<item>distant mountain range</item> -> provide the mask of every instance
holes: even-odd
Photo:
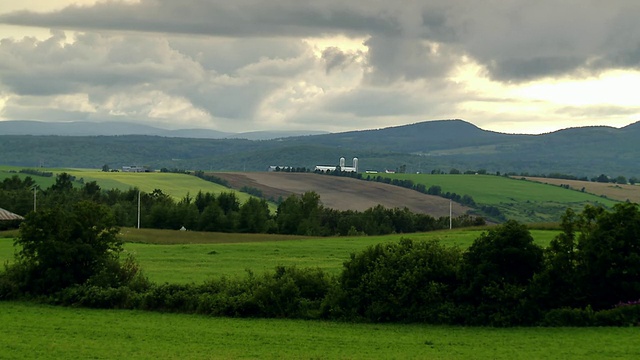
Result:
[[[270,165],[312,168],[316,165],[338,165],[339,157],[345,157],[350,166],[351,158],[358,157],[361,170],[405,169],[409,172],[449,171],[454,168],[463,172],[483,169],[489,172],[536,174],[560,173],[581,177],[593,177],[603,174],[611,176],[640,177],[640,122],[619,129],[610,127],[588,127],[567,129],[541,135],[515,135],[487,131],[462,120],[439,120],[374,130],[300,136],[290,133],[261,134],[262,138],[245,134],[229,134],[196,130],[172,131],[137,125],[127,129],[116,129],[112,123],[89,124],[93,136],[88,136],[75,126],[85,126],[78,123],[57,124],[55,136],[48,136],[43,123],[16,122],[12,128],[10,122],[0,122],[0,164],[5,165],[61,167],[88,167],[99,168],[106,164],[113,168],[129,165],[146,165],[156,168],[225,171],[265,171]],[[22,125],[21,131],[31,135],[18,135]],[[37,132],[27,130],[39,127]]]
[[[266,140],[295,136],[326,134],[328,132],[316,131],[259,131],[239,133],[224,132],[208,129],[190,129],[168,130],[145,125],[125,122],[50,122],[23,120],[13,120],[11,121],[0,121],[0,135],[32,135],[36,136],[43,135],[68,136],[107,136],[140,135],[186,138],[219,139],[233,139]]]

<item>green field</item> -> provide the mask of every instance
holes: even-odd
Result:
[[[7,166],[0,166],[0,181],[2,181],[6,178],[12,177],[16,175],[22,180],[28,176],[32,178],[40,187],[44,189],[49,187],[55,183],[55,176],[50,177],[38,176],[27,174],[19,173],[20,170],[25,169],[25,167]],[[54,172],[57,170],[47,169],[38,169],[36,170],[50,172]]]
[[[192,175],[172,173],[136,173],[114,172],[103,172],[99,170],[87,169],[44,169],[38,168],[39,171],[53,172],[55,174],[65,172],[85,182],[96,181],[101,188],[106,190],[117,189],[125,191],[131,188],[139,188],[142,192],[152,193],[156,188],[171,196],[175,200],[180,200],[188,194],[193,198],[200,191],[218,194],[223,192],[227,193],[234,192],[242,205],[251,195],[220,185],[204,180]],[[55,177],[47,177],[16,173],[25,168],[21,167],[0,166],[0,180],[16,175],[23,179],[27,176],[31,176],[42,189],[47,188],[55,183]],[[271,210],[275,212],[275,206],[271,204]],[[77,181],[74,186],[80,186]]]
[[[424,184],[427,188],[433,185],[441,186],[443,192],[454,192],[461,195],[471,195],[477,203],[493,205],[504,203],[518,203],[527,201],[572,203],[587,202],[599,202],[610,207],[617,202],[594,195],[566,189],[556,186],[498,176],[486,175],[442,175],[420,174],[383,174],[392,179],[409,179],[418,184]]]
[[[419,240],[435,239],[444,244],[466,248],[481,234],[482,230],[460,230],[431,232],[425,233],[371,237],[294,238],[278,236],[276,241],[272,235],[263,235],[231,234],[185,232],[166,230],[130,229],[122,229],[123,238],[136,241],[124,243],[126,252],[134,255],[151,281],[159,283],[179,283],[200,282],[222,276],[243,277],[248,269],[258,274],[272,270],[277,266],[318,267],[332,274],[339,274],[344,261],[348,260],[350,253],[361,251],[368,246],[383,242],[397,241],[403,237]],[[14,252],[12,239],[0,237],[0,262],[11,260]],[[546,246],[558,232],[553,230],[531,230],[532,235],[539,245]]]
[[[0,359],[26,358],[51,359],[66,358],[199,359],[375,359],[583,359],[634,359],[640,356],[637,328],[487,328],[425,325],[421,324],[374,324],[272,319],[249,319],[215,318],[193,315],[121,310],[102,310],[56,307],[29,303],[0,301]],[[242,276],[247,268],[257,272],[272,270],[275,265],[296,265],[302,267],[320,267],[336,275],[350,254],[376,243],[394,241],[406,236],[417,240],[435,239],[452,246],[468,247],[484,230],[472,229],[374,237],[311,238],[263,235],[204,233],[124,228],[122,232],[126,251],[135,254],[151,281],[175,283],[201,282],[216,276]],[[17,232],[0,232],[0,262],[9,261],[13,255],[13,239]],[[536,243],[544,246],[557,234],[558,230],[531,230]]]
[[[35,358],[42,359],[79,358],[108,359],[382,359],[637,359],[640,355],[637,328],[481,328],[396,324],[359,324],[298,320],[210,318],[201,316],[117,310],[97,310],[56,307],[14,302],[0,302],[0,357],[7,359]]]
[[[449,192],[461,195],[470,195],[478,205],[490,205],[498,207],[507,218],[525,222],[547,222],[558,221],[560,215],[569,207],[581,210],[585,204],[601,204],[607,207],[611,207],[618,202],[595,195],[567,189],[552,185],[498,176],[487,175],[401,174],[383,174],[379,176],[395,179],[406,179],[411,180],[416,184],[423,184],[428,188],[436,185],[441,187],[443,193]]]

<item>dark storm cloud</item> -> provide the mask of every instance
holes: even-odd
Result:
[[[465,109],[482,103],[483,116],[490,119],[501,105],[515,110],[520,100],[507,94],[487,94],[481,85],[457,83],[460,69],[468,65],[487,84],[486,78],[509,85],[492,84],[492,89],[505,89],[542,79],[592,79],[609,69],[640,69],[640,23],[636,19],[640,6],[637,0],[537,0],[470,1],[462,0],[415,0],[396,2],[385,0],[329,0],[312,2],[296,0],[184,0],[142,0],[138,2],[105,1],[89,6],[73,6],[47,13],[23,11],[0,15],[0,23],[55,29],[48,39],[0,39],[0,117],[27,116],[31,108],[35,117],[44,116],[50,104],[52,117],[64,118],[66,101],[70,101],[69,118],[96,118],[107,113],[155,122],[160,115],[167,121],[202,118],[221,129],[258,128],[261,122],[266,126],[331,127],[354,127],[379,126],[438,118],[466,117]],[[21,96],[34,103],[19,104]],[[612,108],[613,115],[625,110]],[[539,118],[551,119],[545,112]]]
[[[358,59],[363,57],[363,54],[343,51],[337,47],[328,47],[323,51],[321,57],[325,62],[326,74],[330,73],[333,69],[343,69],[347,67],[357,61]]]
[[[596,72],[608,68],[638,68],[640,61],[640,44],[637,39],[640,27],[635,17],[640,11],[640,3],[634,0],[598,1],[594,0],[538,1],[510,0],[495,2],[443,1],[416,1],[400,3],[370,0],[309,2],[294,0],[179,1],[167,0],[143,0],[136,4],[107,2],[88,7],[73,6],[54,13],[19,12],[1,16],[0,23],[72,29],[97,29],[209,35],[234,38],[305,37],[339,34],[369,37],[370,61],[374,73],[381,79],[428,77],[439,71],[445,76],[449,67],[461,55],[469,56],[485,66],[491,78],[502,81],[524,81],[580,71]],[[446,45],[448,59],[440,59],[434,63],[433,52],[425,42]],[[328,71],[340,59],[335,56],[328,63]]]
[[[279,36],[314,36],[320,33],[340,33],[345,31],[363,34],[380,31],[397,33],[399,29],[398,19],[387,16],[375,7],[370,12],[366,3],[335,1],[311,2],[287,0],[272,0],[267,2],[255,0],[214,1],[186,0],[181,1],[169,0],[143,0],[137,4],[129,4],[113,2],[98,3],[90,7],[70,6],[58,12],[46,14],[22,11],[0,17],[1,22],[18,25],[86,29],[124,30],[169,33],[197,34],[236,37],[258,36],[262,37]]]

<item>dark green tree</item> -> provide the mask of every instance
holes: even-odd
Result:
[[[291,195],[278,205],[276,216],[276,220],[280,234],[298,234],[298,228],[303,219],[302,202],[299,196],[295,195]]]
[[[207,206],[206,206],[200,215],[198,223],[198,230],[205,231],[211,231],[220,232],[224,231],[226,221],[226,217],[224,213],[220,207],[216,202],[214,202]]]
[[[529,283],[537,272],[541,271],[543,264],[543,250],[533,242],[533,238],[526,226],[515,221],[511,220],[490,230],[479,237],[464,254],[460,272],[462,285],[459,289],[462,302],[472,305],[467,317],[471,323],[487,325],[512,325],[530,323],[537,314],[533,313],[525,300],[529,297],[527,290]]]
[[[118,261],[118,257],[122,249],[122,243],[117,236],[119,230],[109,209],[104,206],[91,202],[84,201],[74,204],[71,208],[58,207],[39,210],[28,214],[20,229],[19,235],[14,244],[20,249],[17,254],[17,261],[13,266],[22,270],[12,273],[19,274],[19,279],[15,279],[23,291],[34,294],[49,294],[72,285],[85,283],[94,276]]]
[[[70,174],[63,172],[64,173],[59,173],[56,177],[55,183],[49,188],[54,192],[65,192],[69,191],[73,189],[73,178]]]
[[[562,217],[561,223],[562,233],[554,238],[544,252],[544,269],[534,277],[531,288],[532,297],[542,310],[549,310],[559,308],[573,308],[585,306],[585,298],[577,271],[577,266],[580,261],[577,244],[577,237],[579,229],[578,220],[579,216],[569,207]]]
[[[0,184],[0,203],[4,209],[23,216],[33,209],[33,187],[36,186],[32,178],[28,176],[22,181],[18,175],[13,175],[12,177],[4,179]]]
[[[242,232],[255,233],[266,233],[269,229],[269,223],[270,217],[268,205],[264,199],[259,199],[251,196],[240,208],[240,229]]]
[[[638,204],[628,203],[621,203],[614,206],[613,211],[606,211],[601,208],[587,206],[581,215],[579,224],[580,230],[578,241],[579,261],[577,267],[578,275],[583,288],[583,295],[594,309],[607,309],[621,302],[640,300],[640,212]]]
[[[345,312],[344,316],[365,318],[372,321],[426,321],[432,323],[451,323],[455,317],[454,293],[457,283],[456,273],[461,257],[460,249],[453,247],[446,247],[434,241],[419,242],[408,239],[402,239],[397,243],[379,244],[368,248],[357,254],[351,254],[350,258],[345,264],[339,279],[339,294],[331,300],[336,302],[334,309]]]

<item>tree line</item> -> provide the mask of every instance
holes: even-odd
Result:
[[[342,211],[324,207],[318,194],[313,192],[290,196],[279,203],[276,211],[273,215],[266,200],[253,197],[242,203],[234,192],[216,194],[199,192],[194,196],[188,195],[177,201],[159,189],[146,193],[134,188],[127,190],[112,189],[104,191],[95,181],[78,183],[67,172],[56,175],[55,183],[47,189],[37,189],[35,182],[29,175],[23,179],[15,175],[0,182],[0,203],[7,204],[7,210],[20,214],[27,214],[34,209],[34,189],[38,209],[54,208],[60,206],[70,206],[75,203],[86,200],[107,206],[113,214],[118,227],[135,227],[138,223],[138,197],[140,201],[140,225],[145,228],[168,229],[185,229],[197,231],[292,234],[313,236],[354,235],[381,235],[393,233],[409,233],[449,228],[449,217],[435,217],[425,214],[414,213],[405,208],[390,209],[378,206],[362,211]],[[463,215],[451,220],[453,227],[461,227],[485,224],[482,218]]]

